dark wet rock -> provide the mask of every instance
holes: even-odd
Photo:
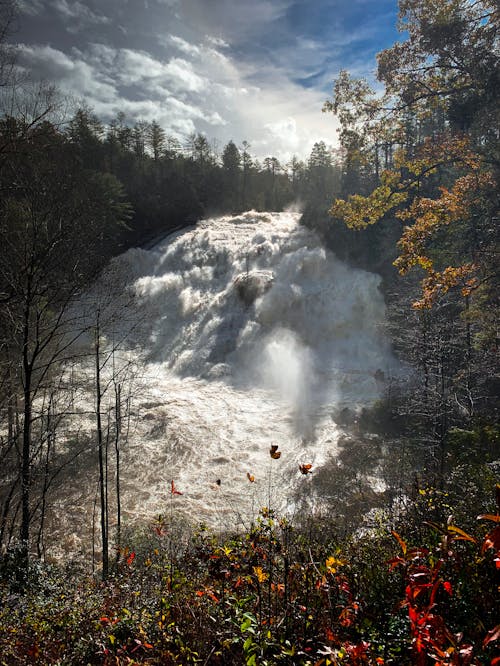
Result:
[[[265,293],[272,285],[274,278],[272,271],[256,270],[241,274],[234,279],[234,285],[239,298],[249,307],[257,298]]]

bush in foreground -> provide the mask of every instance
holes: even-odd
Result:
[[[328,521],[311,523],[307,530],[297,528],[265,507],[254,526],[245,533],[218,538],[202,527],[184,543],[175,536],[174,526],[161,517],[152,527],[149,534],[121,551],[113,576],[104,583],[59,567],[40,566],[32,570],[28,594],[20,595],[9,584],[9,563],[4,561],[0,619],[0,664],[77,664],[237,664],[254,665],[289,664],[323,666],[342,664],[437,664],[441,666],[500,663],[494,652],[500,637],[498,618],[500,555],[500,489],[497,485],[497,510],[481,516],[473,535],[452,524],[426,523],[424,543],[412,543],[410,536],[386,530],[340,539],[328,531]],[[424,489],[420,501],[425,502],[432,489]]]

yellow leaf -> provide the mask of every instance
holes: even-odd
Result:
[[[328,572],[333,574],[336,573],[339,568],[345,565],[345,561],[344,561],[333,556],[329,556],[331,557],[327,558],[325,563]]]
[[[253,569],[254,573],[257,578],[258,582],[261,583],[265,581],[269,578],[269,574],[265,573],[262,568],[263,567],[255,567],[254,565]]]

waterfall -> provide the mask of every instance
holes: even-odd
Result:
[[[107,292],[106,278],[122,296],[113,300],[123,310],[114,319],[113,337],[125,336],[128,354],[142,357],[141,389],[133,404],[135,423],[124,463],[124,508],[131,518],[140,518],[164,511],[170,499],[170,479],[183,493],[174,502],[194,519],[214,523],[223,519],[225,527],[250,519],[252,510],[271,503],[282,510],[294,505],[296,491],[309,492],[309,476],[300,475],[299,464],[312,463],[312,473],[334,456],[339,430],[333,417],[338,407],[356,408],[374,401],[381,394],[381,376],[389,376],[397,368],[383,330],[385,307],[378,276],[346,265],[324,246],[316,234],[300,225],[299,213],[259,213],[253,212],[204,220],[193,228],[171,235],[149,249],[133,248],[113,261],[100,289]],[[279,460],[270,459],[269,445],[277,444],[282,454]],[[124,306],[122,301],[130,296],[132,305]]]

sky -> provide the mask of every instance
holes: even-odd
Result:
[[[105,123],[122,111],[131,125],[138,120],[155,121],[181,141],[194,131],[203,133],[221,150],[230,139],[239,145],[245,140],[251,144],[250,153],[260,158],[270,155],[287,160],[294,154],[306,158],[315,142],[322,140],[329,146],[336,145],[336,118],[322,112],[323,102],[331,96],[333,82],[341,68],[374,81],[376,53],[396,41],[397,0],[18,0],[19,16],[12,39],[18,46],[18,64],[34,78],[54,82],[63,92],[88,104]]]

